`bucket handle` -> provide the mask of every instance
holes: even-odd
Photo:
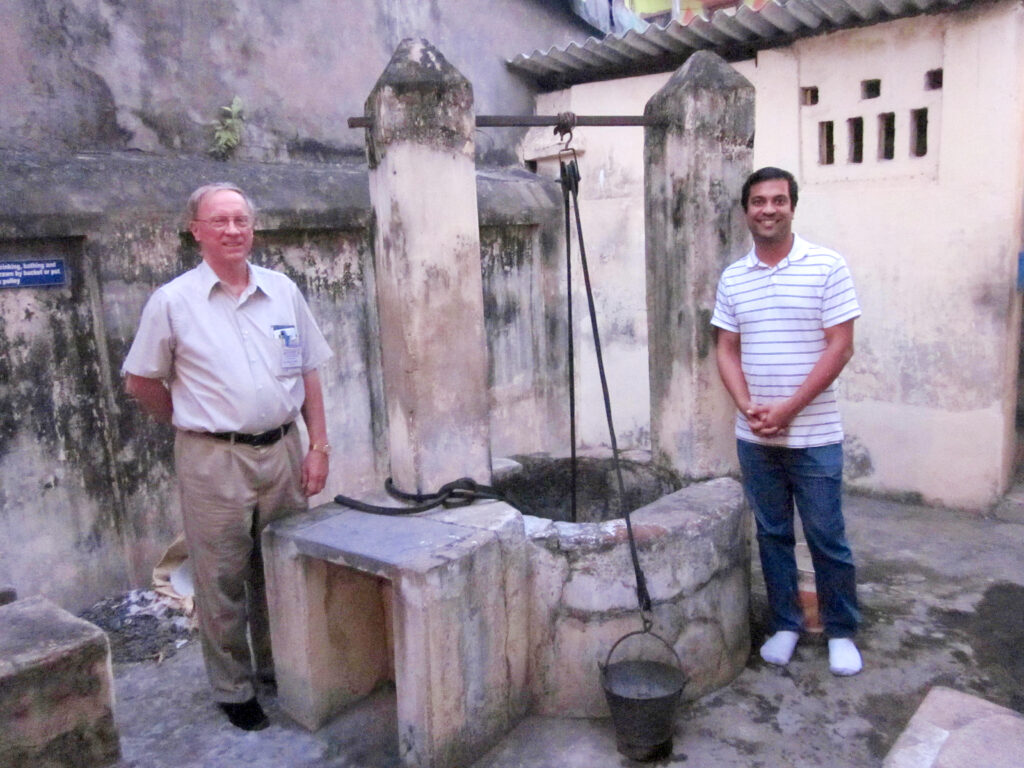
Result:
[[[619,645],[625,640],[636,635],[647,634],[661,642],[672,654],[676,661],[677,670],[683,671],[681,659],[672,645],[659,635],[646,628],[645,629],[632,631],[624,635],[617,640],[610,650],[606,658],[604,665],[598,664],[603,673],[610,664],[612,655]]]

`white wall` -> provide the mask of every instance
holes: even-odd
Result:
[[[1021,162],[1024,134],[1021,79],[1024,18],[1019,5],[1007,3],[973,11],[899,21],[801,41],[787,51],[761,53],[754,78],[759,86],[774,75],[777,79],[759,102],[755,164],[798,163],[803,192],[796,219],[799,232],[846,254],[865,310],[857,328],[857,354],[840,381],[850,451],[860,459],[851,483],[869,490],[920,494],[927,500],[972,507],[988,505],[1004,491],[1014,455],[1013,411],[1020,308],[1014,289],[1024,181]],[[921,158],[910,153],[910,110],[928,108],[928,152]],[[897,116],[893,160],[878,160],[877,114],[891,111]],[[822,119],[835,121],[835,165],[818,163],[817,125]],[[864,161],[848,163],[847,120],[864,117]],[[861,99],[861,81],[880,79],[882,92],[877,99]],[[819,86],[819,104],[800,106],[801,88]],[[942,89],[925,90],[925,72],[942,68]],[[773,115],[788,115],[786,132],[774,130]]]
[[[857,325],[857,353],[839,381],[847,434],[848,478],[854,487],[881,493],[918,495],[928,502],[983,508],[1005,491],[1014,460],[1017,354],[1020,338],[1020,303],[1015,290],[1017,252],[1021,250],[1024,189],[1024,11],[1018,3],[1001,2],[964,11],[897,21],[809,38],[734,65],[758,89],[754,167],[773,164],[793,170],[802,186],[795,227],[806,238],[835,248],[847,256],[865,313]],[[610,328],[609,366],[624,373],[612,385],[619,436],[642,445],[649,413],[643,327],[642,129],[578,129],[574,143],[582,146],[584,225],[595,268],[603,322]],[[579,86],[538,100],[539,115],[570,109],[578,114],[638,114],[668,74]],[[928,109],[927,153],[915,158],[910,151],[911,109]],[[878,159],[878,114],[895,113],[894,157]],[[834,123],[835,163],[819,164],[818,123],[829,120]],[[848,119],[863,117],[863,162],[849,163]],[[583,411],[600,416],[600,404],[586,382]],[[878,98],[862,99],[862,81],[876,79],[882,84]],[[943,71],[942,89],[925,89],[925,72]],[[802,105],[801,88],[818,88],[818,104]],[[605,443],[589,422],[583,438]]]
[[[581,179],[579,190],[582,225],[617,436],[621,447],[650,448],[650,400],[648,370],[644,250],[643,161],[643,129],[639,127],[576,128],[570,145],[577,150]],[[579,441],[584,446],[609,445],[609,439],[573,221],[574,322],[576,337],[577,426]],[[641,115],[647,100],[667,81],[669,74],[605,83],[588,84],[537,97],[537,114],[557,114],[568,110],[580,115]],[[524,159],[538,163],[538,172],[555,178],[559,174],[558,159],[551,128],[532,129],[525,145]]]

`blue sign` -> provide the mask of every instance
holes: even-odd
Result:
[[[67,273],[64,259],[46,259],[42,260],[30,260],[0,261],[0,288],[38,287],[45,286],[61,286],[67,284]]]

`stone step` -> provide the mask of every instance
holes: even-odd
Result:
[[[934,687],[929,692],[886,757],[882,768],[1015,768],[1021,766],[1024,753],[1024,718],[1016,712],[974,696],[943,687]]]
[[[67,612],[46,599],[37,596],[0,606],[0,766],[104,766],[117,762],[120,756],[119,738],[113,717],[113,689],[109,645],[105,634],[96,626]]]

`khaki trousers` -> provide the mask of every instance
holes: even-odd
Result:
[[[302,445],[299,430],[293,426],[283,438],[271,446],[254,447],[178,430],[175,441],[175,460],[185,535],[194,575],[196,603],[205,668],[217,702],[240,703],[254,697],[253,672],[268,673],[273,669],[259,533],[271,522],[309,507],[301,486]],[[247,638],[247,627],[253,644],[251,650]]]

